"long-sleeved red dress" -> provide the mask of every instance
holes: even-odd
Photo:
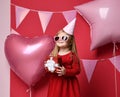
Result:
[[[80,73],[80,65],[78,59],[74,53],[71,52],[65,55],[58,55],[57,59],[60,65],[63,65],[65,67],[66,71],[65,75],[61,76],[59,76],[55,73],[51,74],[50,80],[49,84],[48,93],[47,97],[80,97],[80,89],[78,80],[76,76],[76,75]]]

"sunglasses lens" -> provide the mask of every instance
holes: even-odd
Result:
[[[59,37],[57,36],[53,39],[56,41],[60,40],[59,39]]]
[[[62,40],[66,41],[68,38],[67,36],[62,36]]]

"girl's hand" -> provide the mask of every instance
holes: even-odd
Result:
[[[56,69],[56,74],[57,72],[58,76],[61,76],[65,74],[66,70],[64,66],[60,67],[60,66]]]

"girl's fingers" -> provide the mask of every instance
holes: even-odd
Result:
[[[65,69],[62,65],[62,67],[58,67],[56,70],[56,73],[59,75],[57,76],[61,76],[65,74]]]
[[[60,65],[58,68],[57,66],[57,69],[61,69]]]
[[[59,69],[55,70],[58,72],[61,72],[61,70]]]
[[[59,74],[63,72],[60,71],[55,72]]]

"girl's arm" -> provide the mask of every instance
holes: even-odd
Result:
[[[69,68],[65,69],[65,74],[63,75],[68,76],[74,76],[80,73],[80,65],[79,60],[76,55],[73,55],[73,61],[72,68],[68,69]]]
[[[80,73],[80,66],[78,58],[74,55],[73,54],[73,59],[72,68],[69,68],[69,69],[62,66],[63,67],[59,67],[59,70],[58,68],[56,73],[58,73],[58,76],[63,76],[61,75],[68,76],[74,76]]]

